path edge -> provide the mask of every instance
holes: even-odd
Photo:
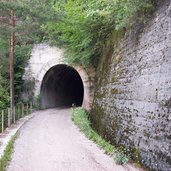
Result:
[[[15,135],[16,135],[22,126],[28,121],[35,116],[35,112],[31,114],[26,116],[23,118],[22,118],[17,122],[9,128],[8,127],[5,131],[5,133],[1,133],[0,136],[0,143],[2,143],[2,145],[0,147],[0,160],[3,157],[5,150],[7,147],[9,143],[12,139],[14,136]]]

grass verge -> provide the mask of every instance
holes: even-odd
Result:
[[[11,157],[13,150],[15,140],[17,137],[17,132],[11,139],[8,144],[4,152],[4,155],[1,157],[0,162],[0,171],[5,171],[8,164],[11,159]]]
[[[81,108],[83,107],[79,107],[77,108],[73,108],[72,111],[72,119],[73,121],[86,136],[89,139],[96,143],[100,148],[104,149],[107,154],[111,156],[112,156],[116,163],[122,165],[127,164],[129,160],[124,153],[124,151],[120,151],[118,150],[112,145],[104,139],[92,129],[90,120],[89,119],[88,114],[85,109]]]

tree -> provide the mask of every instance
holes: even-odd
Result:
[[[41,23],[51,20],[57,20],[58,18],[52,7],[54,2],[53,0],[48,0],[50,1],[44,0],[10,0],[12,1],[1,0],[0,3],[0,40],[7,41],[7,39],[10,43],[9,50],[2,54],[0,53],[0,58],[4,60],[3,56],[10,55],[10,84],[11,110],[11,116],[13,112],[14,96],[14,88],[15,90],[15,97],[20,96],[17,94],[21,91],[23,83],[22,79],[22,75],[24,71],[24,67],[25,63],[28,58],[29,52],[33,43],[39,42],[43,39],[44,35],[40,28]],[[14,79],[14,67],[15,69],[15,82]],[[14,61],[14,53],[17,58]],[[33,3],[35,8],[32,7]],[[5,76],[7,79],[9,77]],[[16,45],[17,47],[15,51]]]
[[[9,3],[13,3],[15,1],[5,2],[1,1],[1,4],[3,8],[1,8],[2,14],[6,14],[2,16],[0,16],[0,22],[2,23],[1,25],[7,29],[10,35],[10,42],[9,46],[10,50],[9,49],[10,59],[10,113],[9,118],[11,118],[9,124],[9,126],[12,119],[14,111],[14,61],[15,43],[15,33],[16,21],[17,19],[14,12],[14,9],[11,9],[9,5],[12,5]],[[17,21],[20,23],[21,21],[22,20]]]
[[[15,15],[13,10],[11,10],[8,12],[9,14],[10,15],[5,17],[3,16],[0,17],[1,18],[1,22],[5,23],[9,28],[10,30],[10,47],[9,45],[10,49],[10,113],[8,117],[11,118],[9,121],[9,126],[14,112],[14,49],[15,47],[14,42],[15,36],[14,32],[15,22]],[[9,20],[9,22],[6,21]]]

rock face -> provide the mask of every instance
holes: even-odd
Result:
[[[113,51],[106,54],[99,67],[99,74],[97,82],[95,95],[91,118],[95,129],[114,144],[123,146],[130,150],[133,159],[147,167],[151,170],[171,171],[171,0],[164,0],[159,4],[157,9],[150,20],[141,28],[138,26],[133,30],[126,33],[123,39],[118,39],[118,43],[114,47]]]

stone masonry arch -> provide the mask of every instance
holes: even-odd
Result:
[[[83,83],[84,91],[83,103],[82,106],[87,109],[90,110],[93,99],[94,93],[94,87],[93,89],[94,83],[94,76],[95,78],[94,71],[89,72],[92,74],[88,74],[86,70],[81,66],[76,66],[70,65],[65,62],[64,61],[63,54],[63,50],[59,48],[55,47],[51,47],[47,44],[37,44],[39,45],[35,45],[32,51],[31,57],[29,61],[27,66],[26,66],[24,78],[26,80],[34,80],[35,83],[34,88],[34,96],[36,96],[40,95],[40,93],[42,81],[45,75],[48,71],[50,69],[57,65],[63,65],[61,64],[67,65],[73,68],[77,71],[81,78]]]

